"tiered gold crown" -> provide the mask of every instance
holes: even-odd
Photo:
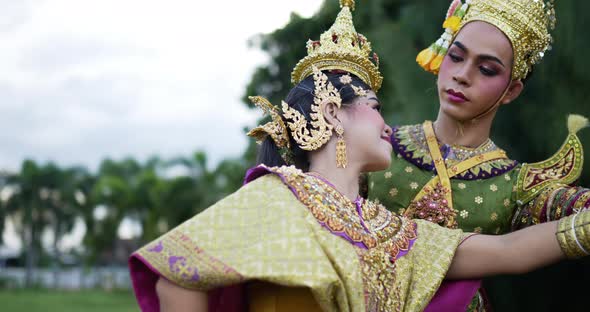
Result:
[[[524,79],[531,71],[534,65],[540,62],[547,50],[551,49],[552,38],[549,31],[554,29],[556,21],[553,0],[546,1],[542,0],[469,0],[463,1],[455,0],[451,5],[443,26],[446,30],[441,39],[420,54],[417,59],[418,63],[426,70],[437,73],[441,60],[441,56],[445,55],[451,40],[463,26],[474,21],[482,21],[493,25],[500,29],[509,39],[514,51],[514,60],[512,74],[513,79]]]
[[[295,67],[292,73],[292,81],[295,85],[312,74],[314,66],[320,70],[341,70],[354,74],[370,86],[372,90],[376,92],[380,89],[383,79],[378,68],[379,62],[376,53],[372,53],[371,44],[363,35],[356,32],[353,22],[351,11],[355,9],[355,0],[340,0],[341,10],[331,28],[322,34],[319,41],[307,41],[308,55],[300,61]]]

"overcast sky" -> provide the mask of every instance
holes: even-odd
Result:
[[[261,51],[248,48],[247,40],[257,34],[270,32],[285,25],[292,11],[309,17],[319,9],[323,0],[278,1],[274,0],[224,1],[165,0],[0,0],[0,170],[17,170],[26,157],[42,162],[54,161],[63,166],[82,165],[94,170],[104,157],[119,159],[131,156],[143,161],[153,154],[163,157],[188,156],[198,149],[206,151],[213,163],[227,157],[238,157],[248,142],[241,129],[252,126],[261,113],[249,110],[239,101],[255,68],[269,60]],[[62,242],[64,247],[78,244],[85,230],[79,221],[73,232]],[[9,248],[21,247],[11,224],[7,223],[4,239]],[[121,229],[134,231],[130,225]],[[305,42],[301,42],[301,49],[305,49]]]
[[[246,109],[240,99],[255,67],[268,61],[266,55],[247,46],[247,40],[258,33],[267,33],[286,24],[292,11],[308,17],[320,8],[321,0],[280,1],[274,0],[225,1],[75,0],[0,0],[0,169],[17,170],[25,157],[43,162],[51,160],[65,166],[82,164],[94,170],[104,157],[119,159],[128,156],[143,160],[152,155],[167,157],[192,154],[197,149],[205,150],[213,163],[225,157],[239,156],[247,143],[242,131],[244,126],[253,126],[260,113]]]

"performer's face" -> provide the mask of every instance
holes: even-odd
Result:
[[[369,91],[366,96],[356,98],[353,102],[351,106],[344,109],[342,124],[345,130],[344,136],[347,147],[347,155],[349,163],[359,164],[362,172],[369,172],[383,170],[390,166],[392,149],[390,138],[392,130],[384,121],[380,112],[381,105],[376,95],[373,91]]]
[[[440,101],[442,111],[457,121],[467,121],[483,113],[496,103],[502,96],[505,90],[512,84],[511,77],[511,71],[513,59],[513,51],[509,40],[499,29],[492,25],[484,22],[476,21],[465,25],[457,35],[441,65],[437,82]],[[504,105],[513,99],[509,94],[500,102]]]

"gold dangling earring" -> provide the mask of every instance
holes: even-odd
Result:
[[[335,130],[338,138],[336,149],[336,157],[337,167],[340,168],[346,168],[347,164],[346,145],[345,141],[343,137],[344,131],[343,127],[339,124],[337,126]]]

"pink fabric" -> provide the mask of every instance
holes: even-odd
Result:
[[[457,281],[444,281],[429,304],[424,311],[427,312],[465,312],[472,299],[481,285],[481,280],[459,280]]]
[[[245,289],[245,285],[243,284],[236,285],[225,287],[211,291],[210,290],[208,298],[209,303],[208,312],[246,312],[248,305],[246,298]]]
[[[128,263],[133,287],[137,302],[142,312],[159,312],[159,300],[156,293],[156,283],[159,278],[160,273],[138,254],[133,254],[130,258]]]
[[[160,278],[161,274],[147,262],[144,258],[137,254],[133,254],[129,260],[129,266],[133,288],[139,306],[142,312],[160,312],[160,305],[155,286],[158,279]],[[209,292],[208,297],[208,312],[245,312],[248,306],[246,300],[244,284],[230,286],[221,288]]]

